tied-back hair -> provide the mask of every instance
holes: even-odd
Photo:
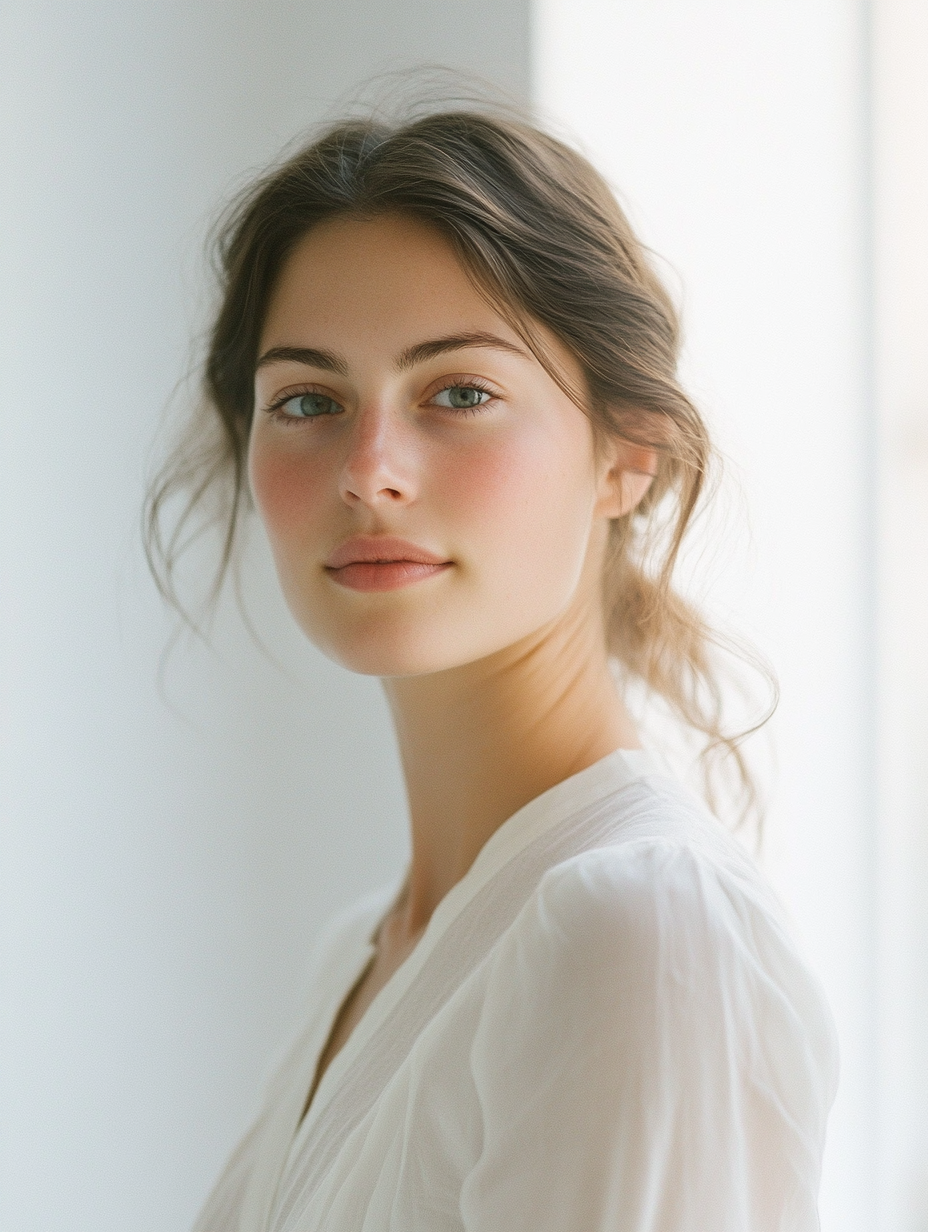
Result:
[[[708,802],[717,803],[719,776],[734,782],[739,820],[758,813],[758,792],[739,746],[769,716],[775,704],[775,683],[760,660],[723,639],[672,585],[682,541],[712,472],[714,456],[705,423],[676,377],[681,327],[673,304],[607,183],[580,153],[522,118],[475,108],[438,111],[395,124],[368,117],[339,122],[239,193],[214,233],[220,297],[203,370],[203,397],[183,437],[154,481],[145,509],[146,545],[153,573],[164,596],[181,610],[173,571],[197,524],[213,522],[223,530],[213,596],[229,569],[243,513],[249,504],[245,459],[254,407],[254,375],[260,336],[275,281],[294,246],[317,223],[337,216],[369,219],[386,213],[411,215],[440,229],[477,287],[514,327],[557,383],[589,415],[597,443],[612,435],[656,451],[659,467],[649,490],[634,512],[612,520],[603,583],[608,648],[623,675],[657,696],[700,742]],[[761,720],[744,731],[727,729],[720,652],[733,650],[763,674],[774,698]],[[586,387],[572,389],[538,338],[537,322],[547,327],[576,358]]]

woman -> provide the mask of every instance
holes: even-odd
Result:
[[[201,1215],[197,1232],[439,1232],[737,1232],[813,1229],[825,1121],[835,1088],[834,1030],[817,984],[799,960],[771,894],[745,853],[704,806],[641,747],[620,682],[641,680],[711,744],[727,748],[743,773],[734,739],[723,734],[709,629],[671,587],[671,570],[711,459],[705,426],[675,379],[679,328],[670,302],[605,183],[581,156],[528,124],[477,112],[438,113],[397,126],[355,121],[338,125],[248,190],[226,223],[221,246],[224,293],[206,365],[207,412],[221,434],[205,453],[185,453],[153,499],[152,526],[173,489],[229,482],[228,546],[249,491],[269,536],[284,594],[306,636],[347,669],[381,677],[395,722],[409,799],[413,853],[404,879],[354,905],[331,923],[316,950],[310,1020]]]

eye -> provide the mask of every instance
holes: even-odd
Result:
[[[436,394],[433,401],[439,405],[458,410],[468,410],[475,409],[490,400],[491,396],[489,391],[473,385],[452,385]]]
[[[274,412],[289,419],[311,418],[340,413],[342,408],[335,400],[321,393],[309,392],[290,397],[270,409]]]

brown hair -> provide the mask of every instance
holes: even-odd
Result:
[[[722,753],[736,776],[744,816],[756,806],[756,791],[739,746],[749,731],[726,732],[716,651],[727,644],[671,585],[680,546],[707,481],[713,454],[704,421],[677,381],[680,326],[673,304],[607,184],[587,160],[564,143],[520,119],[473,109],[435,112],[397,125],[369,119],[341,121],[246,189],[233,203],[217,229],[217,264],[221,293],[204,368],[205,399],[195,420],[153,486],[145,509],[149,560],[163,594],[178,606],[171,574],[192,520],[206,497],[220,498],[209,515],[225,528],[214,595],[230,563],[240,516],[248,501],[246,451],[253,410],[253,382],[260,332],[274,282],[296,242],[319,221],[337,215],[412,214],[440,228],[478,287],[515,326],[546,368],[589,415],[597,434],[612,434],[658,451],[658,475],[635,513],[613,520],[603,592],[610,649],[626,674],[660,696],[690,730],[701,735],[711,803],[713,754]],[[585,377],[586,390],[570,390],[532,335],[532,321],[544,323],[574,355]],[[170,533],[164,531],[165,507],[177,494],[186,497]]]

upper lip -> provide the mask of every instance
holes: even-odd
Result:
[[[337,569],[356,562],[398,562],[402,561],[429,564],[441,564],[448,563],[447,558],[439,556],[403,539],[383,536],[362,536],[347,540],[336,548],[325,561],[325,567]]]

